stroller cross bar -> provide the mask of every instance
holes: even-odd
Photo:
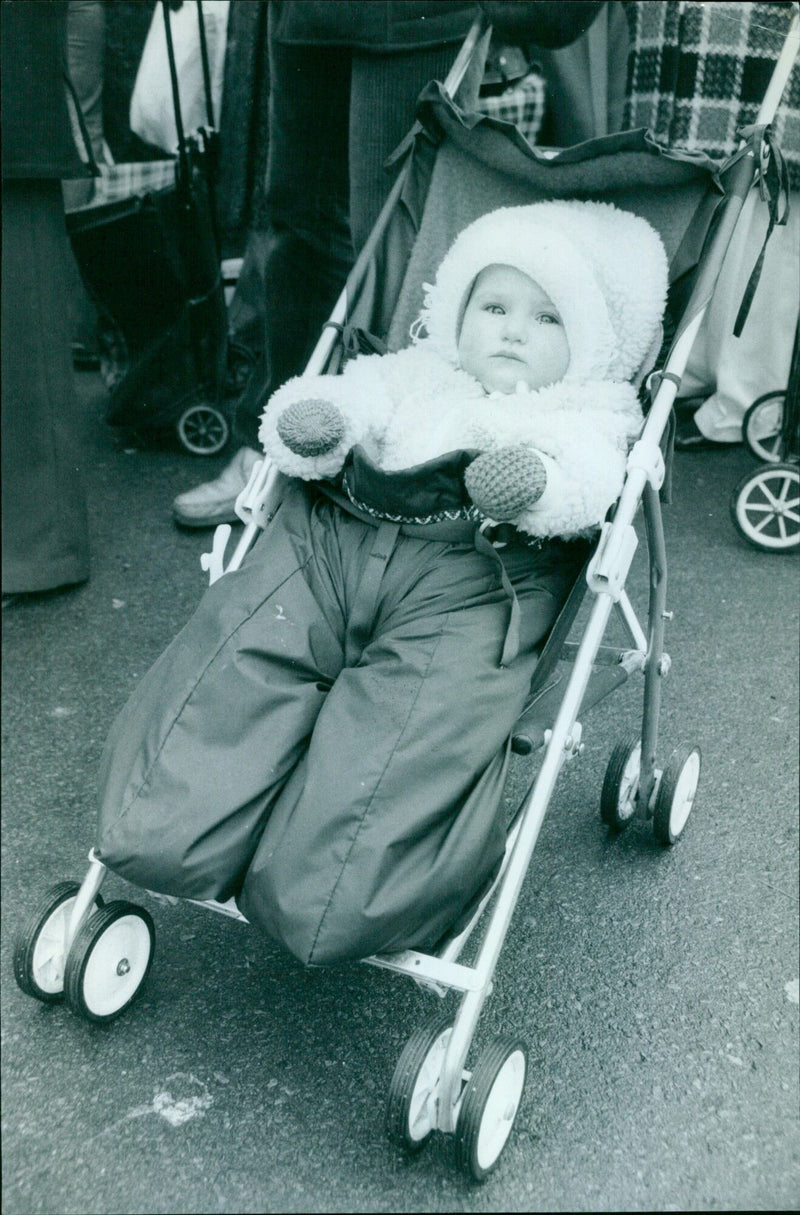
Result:
[[[449,988],[464,992],[477,990],[482,980],[473,968],[427,954],[411,950],[406,950],[395,954],[376,955],[364,960],[368,964],[408,975],[418,981],[437,990],[438,994],[444,995]]]

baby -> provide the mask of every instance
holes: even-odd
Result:
[[[630,383],[657,333],[666,290],[666,262],[660,240],[644,221],[606,204],[558,202],[494,211],[464,229],[442,262],[408,350],[353,359],[341,376],[301,376],[287,383],[269,400],[261,431],[266,452],[289,477],[281,504],[241,567],[209,588],[192,619],[145,677],[110,732],[102,777],[98,857],[144,888],[193,899],[236,899],[245,917],[308,964],[325,964],[438,941],[495,871],[506,845],[501,800],[511,731],[526,701],[540,648],[588,554],[584,535],[596,528],[621,489],[628,443],[642,424],[636,394]],[[492,544],[481,525],[486,519],[510,523]]]
[[[262,421],[261,440],[268,455],[286,473],[306,479],[338,477],[356,446],[383,471],[405,469],[458,449],[483,453],[468,466],[463,476],[470,503],[482,517],[510,521],[531,536],[577,535],[598,526],[620,489],[627,450],[642,421],[637,395],[630,383],[657,335],[666,295],[666,257],[659,237],[643,219],[604,203],[556,202],[502,209],[483,216],[461,233],[441,264],[410,348],[391,355],[360,356],[338,378],[301,376],[287,382],[270,400]],[[351,479],[345,469],[344,488],[352,494]]]

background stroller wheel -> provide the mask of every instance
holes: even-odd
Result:
[[[757,459],[767,463],[778,463],[784,458],[782,430],[785,391],[780,390],[764,394],[756,399],[746,412],[742,424],[743,437],[748,448]]]
[[[15,979],[19,987],[28,995],[47,1003],[57,1002],[63,998],[66,957],[66,940],[70,917],[80,886],[75,882],[61,882],[50,888],[42,897],[15,940],[13,954]],[[94,901],[97,907],[104,906],[99,894]]]
[[[634,735],[617,743],[611,754],[607,768],[601,793],[600,810],[602,821],[616,831],[622,831],[629,825],[635,813],[641,766],[641,737]]]
[[[792,464],[773,464],[747,475],[734,490],[730,502],[731,517],[738,532],[749,544],[766,551],[787,552],[800,548],[800,466]]]
[[[226,417],[220,410],[211,404],[200,402],[190,406],[182,413],[177,423],[177,435],[184,448],[193,454],[203,456],[213,456],[220,452],[228,442],[230,430]]]
[[[152,918],[145,909],[124,901],[115,901],[96,911],[84,923],[73,943],[67,958],[64,980],[65,1000],[72,1010],[88,1020],[101,1023],[111,1021],[124,1011],[136,996],[149,971],[154,949],[155,933]]]
[[[673,752],[662,774],[654,806],[653,826],[656,838],[664,845],[671,845],[677,842],[683,832],[691,812],[699,781],[701,765],[700,748],[683,745]]]
[[[452,1027],[452,1020],[447,1015],[436,1018],[415,1032],[408,1041],[398,1061],[391,1081],[387,1105],[386,1128],[391,1141],[409,1153],[416,1153],[426,1144],[434,1128],[430,1114],[429,1099],[438,1084]]]
[[[481,1055],[465,1089],[455,1131],[457,1166],[477,1181],[483,1181],[495,1167],[506,1144],[516,1118],[526,1077],[527,1063],[525,1046],[519,1041],[505,1036],[494,1040]]]

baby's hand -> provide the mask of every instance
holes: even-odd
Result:
[[[345,424],[343,416],[337,406],[328,400],[311,398],[295,402],[286,408],[277,420],[276,426],[279,437],[290,451],[302,457],[323,456],[334,450],[345,437]]]
[[[464,474],[464,483],[473,503],[482,513],[499,522],[515,520],[541,497],[546,485],[546,473],[544,465],[534,449],[526,444],[505,447],[479,455],[467,468]]]

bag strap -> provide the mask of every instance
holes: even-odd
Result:
[[[747,284],[734,325],[733,335],[738,338],[741,334],[761,275],[768,242],[776,225],[782,226],[787,223],[789,212],[789,193],[788,168],[770,126],[745,127],[739,134],[748,139],[748,146],[759,152],[759,170],[758,185],[762,200],[767,201],[769,217],[767,231],[759,254]],[[783,209],[779,208],[783,198]]]
[[[206,105],[207,122],[210,129],[215,129],[212,88],[206,34],[202,4],[202,0],[196,0],[201,57]]]
[[[182,117],[177,69],[172,35],[169,0],[160,0],[165,27],[165,34],[177,135],[178,141],[179,178],[187,188],[190,180],[188,156]]]
[[[160,0],[165,26],[165,34],[178,142],[179,176],[187,185],[190,179],[188,155],[180,101],[179,84],[171,25],[170,12],[170,0]],[[213,101],[211,83],[211,78],[202,0],[196,0],[201,58],[203,74],[207,118],[210,131],[214,129]]]

